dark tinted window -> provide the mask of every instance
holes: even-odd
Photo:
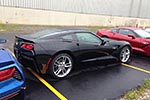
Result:
[[[82,42],[91,43],[101,43],[102,42],[98,37],[91,33],[86,32],[88,33],[83,32],[85,33],[76,33],[76,34],[78,41]]]
[[[130,34],[135,35],[134,32],[131,31],[126,29],[120,29],[119,32],[121,34],[126,35]]]
[[[73,36],[70,34],[68,35],[62,36],[63,39],[72,40],[73,40]]]
[[[45,37],[57,34],[59,34],[60,30],[54,29],[46,29],[48,30],[44,30],[31,34],[30,37],[33,38],[37,39],[40,38],[45,38]]]
[[[112,29],[113,34],[114,33],[118,33],[118,29]]]

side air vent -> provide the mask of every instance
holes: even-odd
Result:
[[[16,70],[13,76],[13,78],[14,78],[20,81],[22,80],[22,77],[19,71],[17,70]]]

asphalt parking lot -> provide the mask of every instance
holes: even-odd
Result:
[[[133,54],[132,58],[132,62],[128,65],[132,65],[133,66],[123,65],[122,64],[105,68],[101,68],[106,66],[101,66],[101,65],[96,67],[94,66],[89,66],[85,69],[79,69],[76,71],[72,72],[72,73],[68,78],[60,80],[55,80],[50,77],[46,75],[38,75],[42,77],[42,78],[38,77],[37,79],[28,69],[23,68],[26,78],[27,91],[26,92],[26,100],[59,100],[61,99],[66,100],[64,99],[73,100],[114,100],[122,96],[125,92],[134,88],[141,84],[145,78],[149,78],[150,74],[149,75],[150,65],[150,58],[142,55],[137,54]],[[15,34],[11,33],[0,33],[0,37],[8,39],[8,43],[4,44],[3,46],[11,51],[13,51],[13,47],[14,39]],[[41,83],[40,81],[41,79],[46,81],[45,84]],[[54,89],[50,88],[51,85]],[[59,91],[56,92],[55,89]]]

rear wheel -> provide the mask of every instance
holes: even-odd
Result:
[[[52,62],[50,66],[50,70],[49,70],[51,75],[55,78],[63,78],[67,76],[71,71],[73,66],[73,61],[71,56],[65,53],[61,53],[61,54],[56,55],[52,61]]]
[[[123,63],[128,63],[130,59],[131,55],[131,51],[129,47],[130,46],[127,46],[123,47],[120,51],[119,56],[119,60]]]

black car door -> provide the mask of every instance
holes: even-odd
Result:
[[[100,59],[105,57],[108,56],[107,50],[107,46],[105,49],[105,46],[102,45],[102,41],[103,42],[99,37],[92,33],[88,32],[77,32],[76,35],[77,40],[77,44],[80,50],[80,55],[79,53],[78,60],[80,60],[82,62],[96,61],[100,60]]]

